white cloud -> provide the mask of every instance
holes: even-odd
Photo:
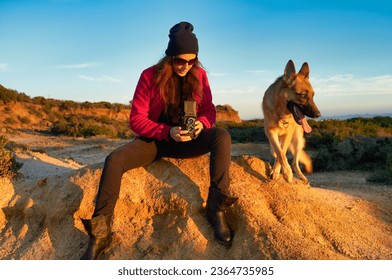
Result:
[[[244,73],[251,74],[256,76],[260,76],[266,73],[266,71],[262,70],[248,70]],[[214,77],[224,77],[231,76],[230,74],[221,72],[213,72],[209,73],[209,76]]]
[[[248,87],[246,88],[227,89],[220,89],[214,90],[214,94],[231,96],[234,95],[252,94],[259,93],[260,90],[254,87]]]
[[[80,69],[96,67],[100,65],[101,65],[101,63],[93,62],[87,62],[89,63],[72,64],[66,65],[62,65],[58,66],[58,68],[65,69]]]
[[[246,73],[252,74],[258,76],[262,75],[267,72],[264,70],[247,70]]]
[[[209,74],[211,77],[224,77],[229,75],[225,73],[213,72]]]
[[[0,71],[6,71],[7,70],[9,65],[6,63],[0,63]]]
[[[79,78],[83,80],[95,82],[106,82],[117,83],[121,83],[122,81],[120,79],[104,75],[104,76],[99,77],[95,77],[80,75]]]
[[[347,95],[351,96],[372,95],[378,94],[379,95],[392,95],[392,75],[386,75],[370,77],[357,77],[351,74],[344,75],[336,75],[323,78],[316,78],[310,79],[316,92],[328,95],[328,96],[337,95],[342,96]]]

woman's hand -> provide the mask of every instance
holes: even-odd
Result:
[[[192,137],[188,135],[183,135],[188,133],[188,131],[186,130],[181,130],[181,127],[172,127],[170,130],[170,134],[171,138],[175,140],[177,142],[186,142],[192,140]]]
[[[198,120],[195,123],[195,133],[193,139],[194,137],[194,139],[198,137],[198,136],[204,128],[203,123]]]
[[[185,142],[189,141],[193,139],[196,139],[201,132],[204,128],[203,123],[197,120],[195,123],[195,131],[194,135],[185,135],[189,132],[186,130],[181,130],[181,127],[172,127],[170,130],[170,136],[177,142]]]

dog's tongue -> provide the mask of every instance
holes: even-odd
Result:
[[[302,125],[304,132],[309,133],[313,130],[312,129],[309,125],[304,114],[302,112],[298,107],[297,105],[291,102],[289,102],[288,105],[289,110],[291,111],[294,117],[296,122],[301,125]]]
[[[313,130],[312,129],[309,125],[307,121],[305,116],[302,116],[301,121],[301,122],[304,132],[309,133]]]

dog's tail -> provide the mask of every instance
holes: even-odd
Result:
[[[299,161],[303,164],[304,170],[307,174],[312,174],[313,170],[313,167],[312,160],[308,154],[303,150],[302,149],[301,155]]]

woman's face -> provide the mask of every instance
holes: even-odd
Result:
[[[191,69],[197,58],[196,54],[181,54],[174,57],[173,58],[173,64],[172,62],[174,72],[181,77],[184,77],[190,69]]]

